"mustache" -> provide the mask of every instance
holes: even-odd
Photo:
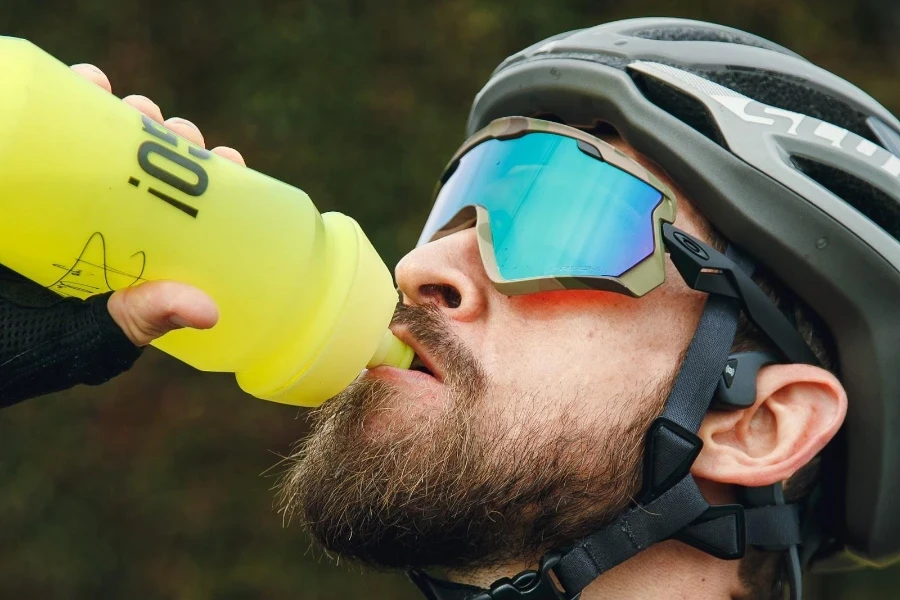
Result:
[[[422,353],[427,353],[429,360],[442,371],[452,411],[468,411],[477,404],[489,382],[489,378],[478,359],[452,330],[449,319],[440,308],[432,304],[414,305],[404,305],[398,302],[390,325],[403,327],[408,335],[413,338]],[[350,432],[365,422],[365,417],[395,400],[398,392],[392,385],[386,382],[362,378],[355,381],[346,389],[308,414],[314,439],[316,431],[327,429],[333,430],[328,437],[335,443],[356,439]],[[304,442],[295,457],[305,454],[303,447],[308,445]]]
[[[439,307],[433,304],[409,305],[398,303],[396,307],[390,325],[400,325],[408,329],[419,341],[424,342],[438,343],[441,339],[451,335],[447,318]]]
[[[452,330],[447,316],[440,307],[430,303],[419,305],[405,305],[400,302],[395,309],[391,324],[405,328],[409,335],[414,338],[421,349],[443,372],[446,383],[452,384],[465,382],[479,386],[485,383],[484,371],[474,354]]]

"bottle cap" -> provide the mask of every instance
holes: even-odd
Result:
[[[414,355],[413,349],[394,336],[390,330],[386,330],[384,335],[375,353],[366,368],[373,368],[380,365],[387,365],[402,369],[408,369],[412,362]]]

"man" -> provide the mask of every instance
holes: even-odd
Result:
[[[318,411],[314,431],[296,455],[280,489],[284,510],[332,552],[379,567],[409,568],[414,582],[431,599],[688,598],[777,597],[786,589],[800,597],[800,569],[845,549],[878,561],[900,550],[900,523],[891,511],[898,451],[893,442],[900,378],[896,366],[900,315],[893,305],[900,282],[900,122],[863,92],[775,44],[730,28],[678,19],[637,19],[561,34],[505,60],[476,99],[469,120],[470,137],[449,163],[419,245],[396,266],[402,300],[391,328],[418,353],[411,371],[374,368]],[[109,311],[132,344],[144,344],[176,325],[213,326],[215,307],[203,293],[172,282],[153,282],[109,296]],[[94,383],[134,358],[122,342],[115,362],[107,346],[85,367]],[[168,120],[165,125],[198,144],[203,137],[189,122]],[[145,98],[128,100],[161,122],[160,111]],[[431,566],[446,569],[448,581],[424,573]],[[21,384],[20,398],[48,390]],[[106,88],[105,76],[79,68]]]

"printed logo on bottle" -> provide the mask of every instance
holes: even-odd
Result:
[[[146,115],[142,115],[143,130],[157,139],[144,141],[138,148],[137,157],[138,164],[145,174],[159,182],[166,184],[188,196],[199,197],[206,191],[209,181],[208,174],[199,161],[208,160],[211,155],[209,151],[187,143],[187,156],[178,151],[180,139],[173,133],[154,121]],[[147,192],[194,218],[198,215],[199,209],[155,187],[148,187]],[[139,188],[141,181],[137,177],[130,177],[128,182]],[[190,178],[183,177],[185,172],[190,173]]]

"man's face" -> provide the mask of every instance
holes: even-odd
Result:
[[[391,329],[414,348],[433,374],[382,367],[367,371],[355,384],[317,411],[314,430],[297,455],[281,489],[286,511],[300,519],[325,549],[381,567],[440,566],[458,569],[536,559],[541,552],[592,532],[626,507],[638,488],[644,432],[662,408],[702,310],[705,295],[689,290],[668,260],[666,283],[640,299],[600,291],[560,291],[508,297],[496,291],[485,273],[473,229],[467,229],[412,250],[397,266],[396,277],[404,298]],[[702,238],[705,226],[680,195],[677,226]],[[671,180],[617,139],[606,139],[642,163],[675,190]]]

